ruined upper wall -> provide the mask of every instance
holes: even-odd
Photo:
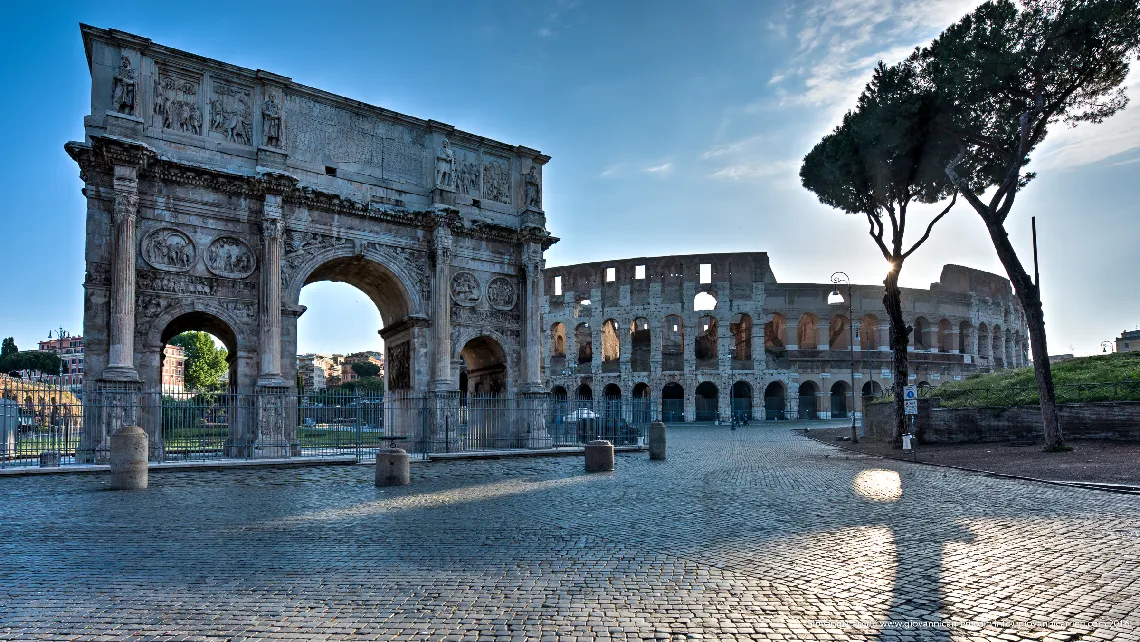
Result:
[[[931,284],[931,290],[938,290],[954,292],[966,292],[995,299],[1012,296],[1013,293],[1011,283],[1008,279],[999,275],[959,265],[948,264],[943,267],[939,282]]]
[[[627,285],[634,287],[652,282],[662,282],[667,284],[700,283],[700,266],[705,263],[711,266],[711,283],[726,282],[731,284],[751,287],[754,282],[776,283],[770,269],[768,255],[763,252],[740,252],[736,253],[717,253],[676,256],[644,257],[549,267],[545,268],[546,292],[552,295],[555,291],[555,279],[560,276],[562,291],[573,291],[588,294],[592,288]],[[607,282],[607,271],[610,267],[614,269],[614,281]],[[637,278],[638,266],[644,267],[644,278]]]
[[[541,211],[541,171],[549,157],[524,146],[513,146],[462,131],[443,123],[415,118],[309,87],[266,71],[248,69],[171,48],[125,32],[80,25],[92,79],[91,112],[85,119],[86,136],[112,135],[141,141],[172,160],[252,175],[264,168],[284,171],[299,178],[303,184],[359,201],[426,210],[432,204],[432,189],[442,186],[465,216],[518,229],[523,210]]]

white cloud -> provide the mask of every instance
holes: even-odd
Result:
[[[778,184],[795,184],[798,180],[797,175],[799,160],[779,160],[775,161],[741,162],[725,166],[713,172],[710,177],[736,181],[750,181],[776,179]]]
[[[673,167],[672,162],[665,162],[663,163],[645,168],[644,171],[648,173],[660,175],[666,175],[670,173]]]

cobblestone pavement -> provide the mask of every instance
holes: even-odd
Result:
[[[147,491],[109,492],[97,475],[0,479],[0,639],[187,640],[307,639],[460,640],[705,639],[1140,640],[1140,498],[995,478],[861,456],[797,436],[783,422],[740,429],[683,427],[670,429],[668,462],[649,462],[646,453],[619,455],[615,473],[584,475],[580,457],[416,463],[411,487],[376,489],[370,466],[156,473]],[[961,628],[870,628],[872,622],[917,623],[944,620],[965,623]]]

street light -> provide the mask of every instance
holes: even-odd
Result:
[[[849,329],[849,342],[851,389],[851,443],[858,443],[858,437],[854,410],[855,364],[854,354],[853,307],[852,287],[848,275],[843,272],[836,272],[831,275],[831,280],[835,287],[828,297],[828,304],[834,306],[843,305],[844,299],[838,289],[838,284],[845,284],[847,288],[848,321]]]

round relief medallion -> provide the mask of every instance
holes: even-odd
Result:
[[[205,262],[208,268],[212,273],[225,278],[238,279],[245,278],[251,275],[256,268],[257,263],[253,250],[243,241],[236,237],[218,237],[207,246]]]
[[[473,273],[467,272],[458,272],[453,276],[451,286],[451,295],[454,301],[459,304],[465,306],[474,306],[482,299],[482,288],[478,279]]]
[[[190,270],[194,264],[196,256],[196,249],[194,243],[186,233],[174,228],[165,227],[153,230],[144,237],[141,243],[141,253],[146,262],[157,269],[172,272],[184,272]]]
[[[515,284],[509,279],[502,276],[498,276],[491,279],[487,287],[487,298],[492,307],[501,310],[508,310],[514,307],[516,295]]]

